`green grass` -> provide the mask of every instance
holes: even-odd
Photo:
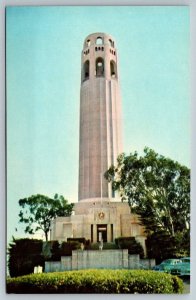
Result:
[[[161,294],[183,293],[183,283],[178,277],[163,273],[153,271],[137,270],[80,270],[78,271],[72,271],[48,273],[34,274],[13,278],[7,279],[7,292],[10,293],[81,293],[103,293],[112,294],[129,293],[134,294],[139,293],[147,294],[145,293],[154,294],[152,293]]]

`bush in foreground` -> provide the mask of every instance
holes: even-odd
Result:
[[[7,292],[10,293],[81,293],[102,293],[115,294],[126,293],[137,294],[135,293],[144,294],[164,294],[183,293],[183,285],[182,280],[175,276],[169,274],[154,272],[156,271],[132,270],[81,270],[79,271],[72,271],[53,273],[33,274],[15,278],[11,278],[7,280]]]

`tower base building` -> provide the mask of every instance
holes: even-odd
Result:
[[[81,201],[75,204],[73,214],[69,217],[58,217],[52,222],[51,227],[51,239],[61,241],[67,241],[67,238],[82,238],[84,237],[92,243],[99,242],[102,238],[103,242],[114,242],[115,238],[122,237],[134,237],[143,247],[145,254],[146,250],[145,241],[146,239],[143,227],[139,223],[138,216],[130,212],[130,208],[128,204],[123,202],[117,201],[111,201],[106,198],[101,200],[95,198],[93,199],[88,199],[91,201]]]

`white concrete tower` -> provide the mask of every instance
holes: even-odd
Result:
[[[104,178],[104,173],[111,165],[116,163],[117,156],[122,152],[121,101],[119,84],[118,61],[117,51],[115,41],[110,35],[103,33],[90,34],[85,40],[82,52],[81,63],[81,83],[80,106],[80,127],[79,172],[79,200],[85,200],[111,198],[115,198],[115,195],[111,188],[111,185]]]
[[[85,40],[82,52],[81,69],[80,120],[79,184],[79,201],[74,206],[74,213],[68,217],[57,217],[51,224],[51,239],[61,241],[65,241],[69,238],[84,238],[92,243],[101,242],[114,242],[115,238],[122,236],[125,237],[135,237],[143,246],[145,251],[145,232],[139,221],[137,216],[131,213],[128,202],[121,202],[119,198],[112,192],[111,186],[104,178],[104,173],[111,165],[116,163],[117,156],[122,152],[121,103],[119,83],[118,60],[116,45],[112,37],[104,33],[95,33],[88,36]]]

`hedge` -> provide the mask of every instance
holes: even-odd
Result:
[[[60,249],[60,256],[71,256],[72,254],[72,250],[76,250],[81,249],[81,244],[77,241],[70,241],[68,242],[62,242]]]
[[[135,237],[120,237],[115,239],[115,244],[121,249],[128,249],[128,253],[131,254],[139,254],[140,256],[140,258],[144,258],[144,251],[142,245],[137,241],[136,241]]]
[[[104,243],[103,246],[103,250],[119,249],[119,247],[114,243],[110,242],[110,243],[108,242],[106,243]],[[99,250],[100,243],[91,243],[89,247],[89,250]]]
[[[183,285],[182,280],[177,277],[172,275],[153,271],[137,270],[105,270],[85,270],[73,271],[50,273],[34,274],[13,278],[7,279],[7,293],[21,293],[25,294],[32,293],[46,293],[44,294],[53,293],[95,293],[118,294],[130,293],[133,294],[164,294],[183,293]]]

